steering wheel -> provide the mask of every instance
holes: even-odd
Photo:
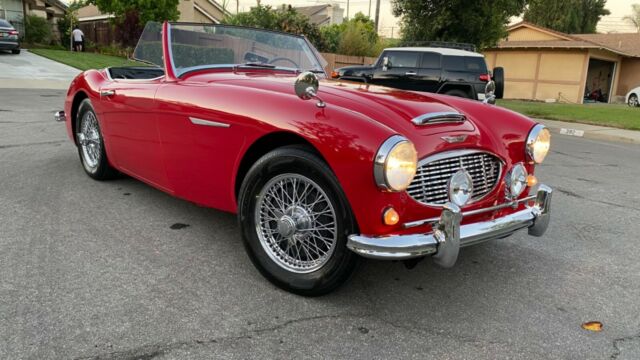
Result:
[[[273,64],[274,62],[281,61],[285,61],[289,62],[294,65],[294,68],[299,68],[299,65],[295,62],[289,58],[283,57],[277,57],[272,59],[267,63],[269,64]]]

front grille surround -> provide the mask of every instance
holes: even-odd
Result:
[[[468,205],[481,200],[494,191],[501,179],[504,166],[503,162],[499,157],[492,153],[480,150],[470,149],[443,152],[425,158],[419,161],[416,175],[406,191],[409,196],[421,204],[436,207],[442,206],[449,201],[448,190],[448,184],[451,177],[455,172],[462,168],[466,169],[471,175],[473,182],[473,193]]]

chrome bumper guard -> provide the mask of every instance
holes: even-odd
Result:
[[[54,113],[54,120],[57,122],[62,122],[66,121],[66,116],[64,111],[58,111]]]
[[[454,265],[457,259],[460,247],[468,246],[489,240],[505,237],[521,229],[528,228],[529,235],[536,236],[543,236],[549,224],[551,199],[553,190],[549,187],[541,184],[538,189],[536,194],[526,198],[493,207],[466,212],[462,212],[459,207],[452,203],[445,204],[439,218],[428,219],[404,224],[405,229],[429,223],[433,224],[434,231],[429,234],[398,235],[382,237],[370,237],[359,235],[350,235],[346,247],[362,256],[369,258],[387,260],[401,260],[432,255],[435,263],[443,267],[450,267]],[[515,206],[523,202],[527,205],[526,209],[498,218],[489,221],[460,225],[463,217]],[[533,205],[528,204],[533,200]]]

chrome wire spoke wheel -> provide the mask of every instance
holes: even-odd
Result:
[[[80,130],[78,134],[78,141],[81,147],[82,158],[85,165],[89,171],[95,171],[100,162],[102,142],[97,119],[94,113],[88,110],[81,119]]]
[[[307,273],[315,271],[323,267],[331,257],[336,247],[338,232],[338,228],[335,209],[329,198],[320,186],[310,179],[300,174],[287,173],[276,176],[267,182],[258,195],[255,211],[255,218],[256,230],[261,244],[268,255],[276,264],[288,271],[299,273]]]
[[[639,102],[638,97],[634,95],[631,95],[628,100],[628,105],[631,107],[638,107],[640,103]]]

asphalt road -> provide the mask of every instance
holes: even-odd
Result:
[[[326,358],[551,359],[640,359],[640,190],[640,147],[554,135],[552,153],[538,172],[539,179],[555,188],[552,223],[545,238],[530,238],[525,233],[463,250],[456,268],[441,270],[428,259],[409,271],[400,263],[366,261],[349,284],[334,293],[320,298],[302,298],[275,288],[258,274],[245,254],[234,215],[207,209],[174,198],[128,177],[108,182],[94,182],[83,173],[74,146],[68,141],[63,125],[52,121],[52,112],[62,107],[64,90],[0,90],[0,358],[25,359],[71,358],[90,359]],[[582,330],[582,322],[600,320],[605,328],[599,333]],[[190,225],[179,230],[170,227],[177,223]]]

